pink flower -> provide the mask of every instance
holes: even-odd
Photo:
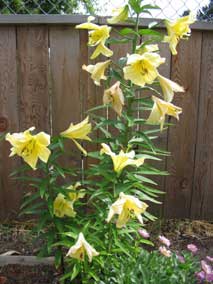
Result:
[[[185,258],[183,256],[179,255],[177,255],[177,257],[179,261],[179,262],[184,263],[185,263]]]
[[[144,229],[139,229],[138,232],[142,237],[146,239],[150,237],[150,234]]]
[[[213,273],[211,273],[206,275],[206,280],[210,282],[211,284],[213,280]]]
[[[188,244],[187,247],[187,249],[193,253],[196,253],[198,250],[197,246],[193,244]]]
[[[196,273],[196,277],[200,280],[204,280],[205,278],[205,272],[203,271],[199,271],[201,272]]]
[[[206,263],[206,261],[202,260],[201,263],[202,270],[208,275],[209,274],[213,273],[211,266]]]
[[[172,244],[171,243],[170,240],[163,236],[159,236],[159,240],[160,242],[168,247]]]
[[[160,246],[159,249],[160,253],[165,256],[167,257],[171,257],[171,251],[169,250],[164,246]]]
[[[206,259],[210,262],[213,262],[213,257],[207,256],[206,255]]]

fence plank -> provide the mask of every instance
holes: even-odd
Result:
[[[212,173],[213,169],[213,126],[212,122],[213,116],[213,96],[212,98],[213,90],[213,32],[203,32],[202,53],[201,75],[200,88],[200,92],[198,128],[195,169],[194,181],[193,194],[191,208],[191,217],[194,218],[213,219],[213,189],[213,177]]]
[[[184,218],[189,217],[190,203],[192,191],[193,181],[194,167],[195,151],[197,119],[198,104],[200,71],[202,34],[194,31],[189,41],[181,41],[178,50],[179,51],[177,56],[173,57],[172,64],[172,79],[185,87],[186,93],[176,94],[174,104],[183,108],[183,113],[178,123],[175,122],[175,126],[170,127],[168,137],[168,149],[171,153],[171,157],[167,158],[167,168],[171,175],[166,178],[165,190],[166,188],[166,194],[164,208],[164,213],[165,217],[175,218]]]
[[[68,128],[68,127],[71,122],[76,123],[80,122],[81,118],[81,109],[82,107],[80,97],[80,87],[79,89],[80,79],[79,75],[80,69],[80,48],[79,31],[69,26],[54,26],[50,28],[50,65],[51,73],[52,95],[52,114],[53,134],[56,135]],[[71,141],[66,141],[66,146],[71,155],[63,159],[64,166],[65,165],[81,166],[81,153]]]
[[[17,28],[18,57],[18,90],[20,94],[20,127],[22,131],[32,126],[35,126],[37,130],[41,130],[49,132],[50,128],[50,118],[48,78],[48,28],[45,26],[25,26]]]
[[[4,26],[6,27],[0,27],[0,66],[1,64],[0,73],[0,134],[4,132],[18,132],[19,128],[19,117],[18,104],[17,85],[16,62],[16,32],[14,27]],[[14,169],[19,165],[19,160],[15,158],[9,158],[9,152],[10,147],[9,143],[5,141],[1,141],[0,144],[0,217],[2,221],[17,210],[21,194],[17,187],[18,187],[18,183],[12,180],[9,176],[10,172]]]

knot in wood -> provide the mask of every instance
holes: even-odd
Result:
[[[0,132],[5,132],[7,130],[8,126],[8,122],[7,118],[3,117],[0,117]]]

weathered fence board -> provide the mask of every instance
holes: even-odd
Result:
[[[17,40],[18,70],[17,74],[18,78],[18,89],[20,100],[19,108],[20,120],[20,129],[26,129],[34,125],[39,130],[50,131],[49,123],[50,119],[49,112],[50,111],[49,104],[48,69],[48,28],[45,26],[23,26],[17,28]]]
[[[6,26],[4,27],[0,27],[0,66],[1,64],[0,73],[0,132],[8,131],[19,131],[19,118],[20,114],[18,106],[17,81],[16,62],[16,32],[15,27],[10,27]],[[10,146],[6,141],[1,141],[0,144],[0,216],[4,217],[7,215],[12,213],[12,211],[18,209],[19,204],[21,195],[18,187],[18,183],[8,177],[11,171],[16,168],[19,164],[21,160],[15,159],[8,159]]]
[[[79,52],[80,48],[79,31],[68,26],[61,26],[57,27],[50,27],[50,31],[49,35],[50,39],[50,67],[51,81],[52,103],[52,122],[53,134],[57,135],[68,128],[71,122],[78,123],[81,118],[80,84],[80,54]],[[66,165],[80,166],[81,160],[81,156],[79,156],[79,152],[76,148],[72,141],[66,141],[66,148],[70,151],[72,151],[72,159],[67,157],[63,158]]]
[[[73,26],[63,18],[56,18],[50,22],[45,18],[46,25],[32,25],[14,18],[9,25],[1,26],[1,16],[0,18],[0,132],[9,131],[22,131],[32,126],[50,133],[58,134],[69,126],[70,122],[78,122],[86,117],[86,111],[90,108],[102,103],[104,88],[95,86],[88,73],[80,68],[84,64],[94,64],[98,61],[105,61],[105,57],[99,57],[97,61],[90,61],[91,50],[87,46],[88,36],[87,31],[73,29],[75,24],[85,20],[85,18],[73,18]],[[161,74],[172,79],[185,87],[186,93],[176,94],[174,103],[184,108],[179,122],[161,134],[157,142],[159,147],[172,151],[172,156],[158,163],[160,169],[167,169],[172,175],[167,177],[155,177],[160,189],[166,191],[163,207],[153,207],[155,213],[160,214],[162,209],[165,217],[188,217],[209,219],[213,218],[212,162],[213,158],[213,135],[212,125],[213,113],[212,104],[213,82],[213,28],[205,25],[202,31],[202,24],[196,24],[189,41],[182,41],[179,46],[177,56],[172,57],[166,44],[160,44],[161,55],[167,58],[167,63],[159,69]],[[9,144],[2,141],[0,145],[0,216],[3,220],[19,207],[22,191],[17,184],[8,177],[9,173],[21,163],[19,158],[8,158],[9,152]],[[65,164],[80,166],[83,158],[71,141],[67,141],[67,148],[72,152],[72,159],[66,159]],[[128,51],[128,46],[113,45],[114,58],[125,56]],[[104,19],[96,18],[97,22],[106,23]],[[89,149],[97,149],[97,145],[90,145]],[[88,159],[85,164],[91,163],[95,160]],[[2,23],[6,23],[9,18],[2,19]],[[109,119],[115,116],[109,114]],[[119,135],[117,130],[114,135]],[[65,18],[71,21],[71,17]],[[36,23],[35,17],[32,23]],[[95,137],[100,135],[96,132]]]
[[[203,32],[202,51],[201,69],[200,86],[199,113],[197,111],[196,117],[198,121],[198,126],[196,146],[196,153],[195,168],[193,190],[192,202],[191,207],[191,218],[200,218],[211,219],[213,216],[213,150],[213,82],[213,32]]]
[[[174,104],[182,107],[183,111],[179,122],[169,128],[168,135],[168,149],[171,153],[171,157],[167,158],[167,169],[171,174],[166,178],[165,191],[166,191],[164,207],[164,215],[168,217],[177,217],[182,218],[190,216],[190,206],[192,190],[194,169],[195,151],[197,124],[198,103],[200,78],[201,50],[201,46],[202,34],[195,31],[188,41],[183,41],[180,43],[177,56],[173,57],[172,64],[172,79],[186,88],[184,93],[175,94]],[[197,52],[192,52],[194,50]]]

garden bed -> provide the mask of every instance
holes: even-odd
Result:
[[[158,221],[152,224],[147,228],[151,235],[151,240],[157,243],[157,238],[159,234],[162,234],[171,240],[171,248],[174,250],[181,251],[186,249],[187,244],[194,243],[198,248],[198,255],[200,259],[204,258],[206,255],[213,256],[213,222],[181,220],[167,220],[165,221]],[[16,259],[20,259],[22,255],[29,256],[36,255],[41,245],[41,240],[34,241],[33,239],[35,235],[32,231],[33,220],[27,222],[16,222],[12,224],[4,224],[0,225],[0,254],[8,252],[8,256],[5,256],[5,260],[9,258],[13,258],[12,254],[16,255]],[[39,264],[39,259],[36,265],[28,263],[28,265],[12,264],[3,265],[1,260],[0,275],[0,284],[50,284],[59,283],[58,280],[60,276],[60,271],[56,271],[53,265],[51,265],[51,261],[49,258],[48,261],[49,265]]]

